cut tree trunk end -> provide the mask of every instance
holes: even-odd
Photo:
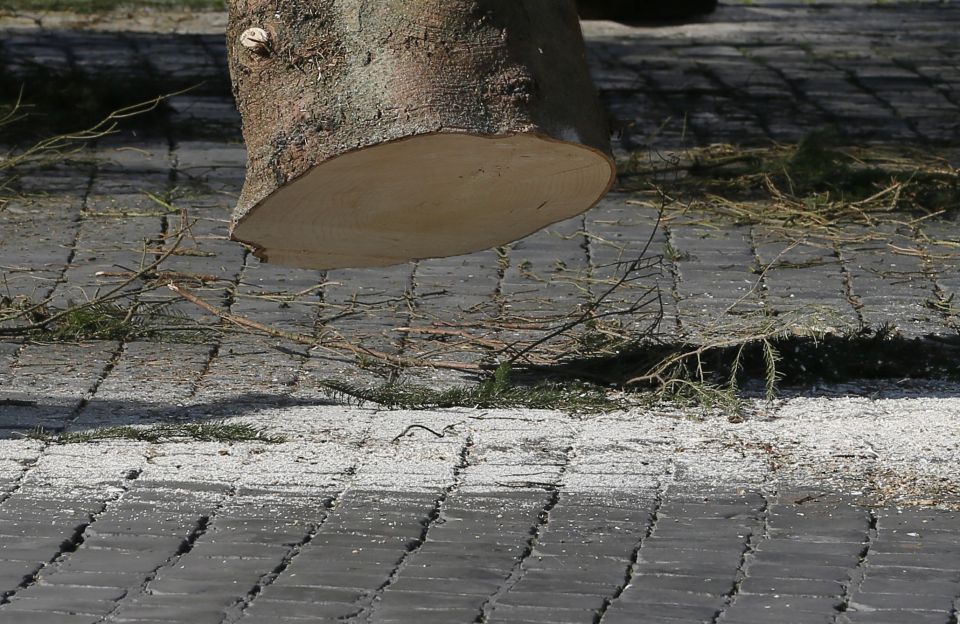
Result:
[[[510,242],[593,207],[608,191],[616,174],[609,147],[609,129],[589,74],[574,0],[269,0],[232,0],[228,39],[231,73],[249,155],[247,177],[234,217],[232,237],[251,245],[260,259],[286,265],[322,269],[396,264],[411,260],[464,254]]]

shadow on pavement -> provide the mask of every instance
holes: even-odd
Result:
[[[122,120],[121,131],[147,141],[152,138],[203,139],[235,142],[240,140],[240,119],[233,106],[223,37],[210,35],[180,35],[161,33],[91,32],[63,30],[39,30],[8,33],[0,63],[0,106],[10,105],[20,96],[27,119],[4,127],[0,139],[5,143],[25,143],[93,126],[114,111],[163,96],[186,91],[161,103],[152,111]]]
[[[960,336],[930,336],[922,338],[906,338],[881,330],[853,336],[830,335],[777,338],[768,341],[775,359],[773,366],[780,387],[787,387],[801,393],[808,387],[813,393],[824,386],[874,380],[907,381],[960,381]],[[677,368],[665,370],[667,374],[694,376],[698,367],[704,371],[704,381],[723,385],[735,377],[742,388],[767,380],[772,357],[762,340],[733,341],[735,344],[725,344],[711,348],[689,343],[668,343],[641,346],[625,350],[615,357],[575,360],[537,371],[537,375],[552,378],[575,378],[605,385],[620,385],[644,375],[672,356],[678,356]],[[957,396],[957,389],[948,389],[946,396]]]
[[[40,428],[49,432],[61,432],[67,427],[73,431],[102,427],[167,423],[186,423],[213,422],[225,419],[246,416],[270,409],[290,409],[318,407],[336,405],[333,401],[321,397],[307,398],[278,393],[254,393],[227,395],[213,399],[182,405],[164,403],[160,397],[155,401],[134,398],[114,399],[94,398],[75,406],[74,400],[39,397],[21,393],[9,396],[0,396],[0,438],[15,438]]]
[[[948,5],[891,3],[883,6],[828,5],[800,10],[795,6],[725,6],[699,23],[631,26],[609,22],[585,22],[591,66],[603,101],[611,112],[623,146],[631,150],[655,142],[657,146],[702,145],[721,141],[739,144],[797,140],[812,129],[832,123],[852,139],[868,141],[911,140],[950,143],[960,139],[955,90],[950,73],[939,70],[933,50],[950,39],[949,22],[958,12]],[[141,136],[238,140],[240,124],[232,103],[225,41],[222,34],[185,34],[49,30],[9,30],[0,44],[0,93],[10,100],[23,88],[24,102],[34,108],[28,131],[21,124],[18,130],[35,136],[50,131],[73,131],[94,123],[116,109],[194,86],[188,94],[174,98],[150,115],[130,120],[126,127]],[[930,32],[929,23],[944,20],[944,33]]]
[[[908,339],[879,332],[866,336],[791,337],[770,342],[775,351],[779,396],[827,397],[854,396],[948,398],[960,398],[960,338],[947,336]],[[163,396],[164,388],[158,388],[155,400],[136,398],[89,399],[42,397],[27,393],[0,396],[0,438],[18,437],[39,427],[49,432],[77,431],[110,426],[213,422],[229,418],[255,415],[277,409],[290,410],[305,408],[304,415],[310,415],[310,408],[344,405],[325,397],[319,383],[301,382],[298,395],[276,391],[230,394],[227,390],[222,396],[176,404],[176,398]],[[616,387],[654,368],[663,359],[679,353],[696,353],[697,346],[686,344],[660,344],[629,349],[616,358],[578,360],[536,370],[517,368],[511,381],[520,387],[577,380]],[[721,386],[735,376],[745,398],[762,394],[770,360],[762,342],[753,342],[740,346],[727,346],[705,351],[680,362],[691,379],[697,366],[704,370],[704,381]],[[410,390],[424,382],[415,375],[400,379]],[[632,386],[644,391],[644,384]],[[669,373],[681,375],[679,368]],[[319,419],[312,424],[323,427]]]

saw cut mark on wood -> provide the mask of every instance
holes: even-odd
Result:
[[[593,206],[609,189],[614,179],[610,158],[597,150],[532,134],[492,137],[464,134],[432,134],[414,137],[359,150],[325,162],[268,197],[233,227],[234,238],[254,245],[261,259],[289,266],[324,269],[341,267],[384,266],[419,259],[457,255],[482,250],[524,237],[548,225],[576,215]]]

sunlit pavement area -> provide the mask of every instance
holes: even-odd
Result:
[[[848,379],[787,390],[775,401],[749,395],[743,418],[719,411],[658,402],[607,413],[488,409],[408,411],[344,405],[322,389],[320,380],[342,377],[362,385],[387,379],[443,387],[472,381],[473,373],[411,366],[372,366],[351,352],[317,349],[247,331],[222,331],[200,340],[39,341],[10,334],[0,344],[0,622],[41,624],[278,622],[729,623],[957,623],[960,596],[960,385],[922,378]],[[904,360],[958,351],[955,292],[960,290],[956,212],[883,221],[873,228],[882,238],[840,240],[828,246],[784,239],[761,223],[679,221],[662,224],[621,187],[592,211],[502,250],[381,269],[314,272],[267,266],[225,238],[230,209],[243,178],[245,155],[229,90],[222,14],[105,17],[7,15],[0,23],[1,88],[71,79],[77,96],[58,105],[97,115],[134,102],[196,86],[94,143],[87,158],[24,175],[17,184],[34,199],[9,203],[0,213],[0,295],[64,307],[120,285],[180,224],[183,208],[194,226],[165,266],[207,302],[227,312],[283,331],[340,339],[412,361],[436,356],[470,366],[484,354],[397,328],[477,326],[504,309],[532,319],[574,308],[647,246],[664,261],[642,284],[660,288],[662,340],[698,341],[708,321],[736,324],[758,309],[777,319],[811,308],[819,329],[884,328],[902,338]],[[730,4],[698,23],[652,27],[586,22],[591,66],[617,129],[616,153],[670,164],[669,154],[716,144],[795,143],[828,125],[847,143],[929,150],[955,168],[960,160],[960,6],[956,3],[769,3]],[[122,439],[64,444],[26,436],[39,426],[54,434],[158,423],[247,424],[282,440],[153,442]],[[176,317],[218,327],[227,323],[161,289],[144,295],[145,305],[173,299]],[[534,330],[500,327],[484,337],[508,341]],[[624,326],[649,325],[646,308]],[[57,119],[37,117],[55,131]]]

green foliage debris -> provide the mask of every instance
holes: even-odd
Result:
[[[27,434],[28,438],[54,444],[85,443],[110,440],[127,440],[152,443],[173,442],[255,442],[271,444],[278,444],[287,441],[284,436],[269,433],[264,429],[247,424],[238,424],[218,421],[206,423],[158,424],[144,427],[126,426],[109,427],[76,432],[55,433],[39,428]]]

